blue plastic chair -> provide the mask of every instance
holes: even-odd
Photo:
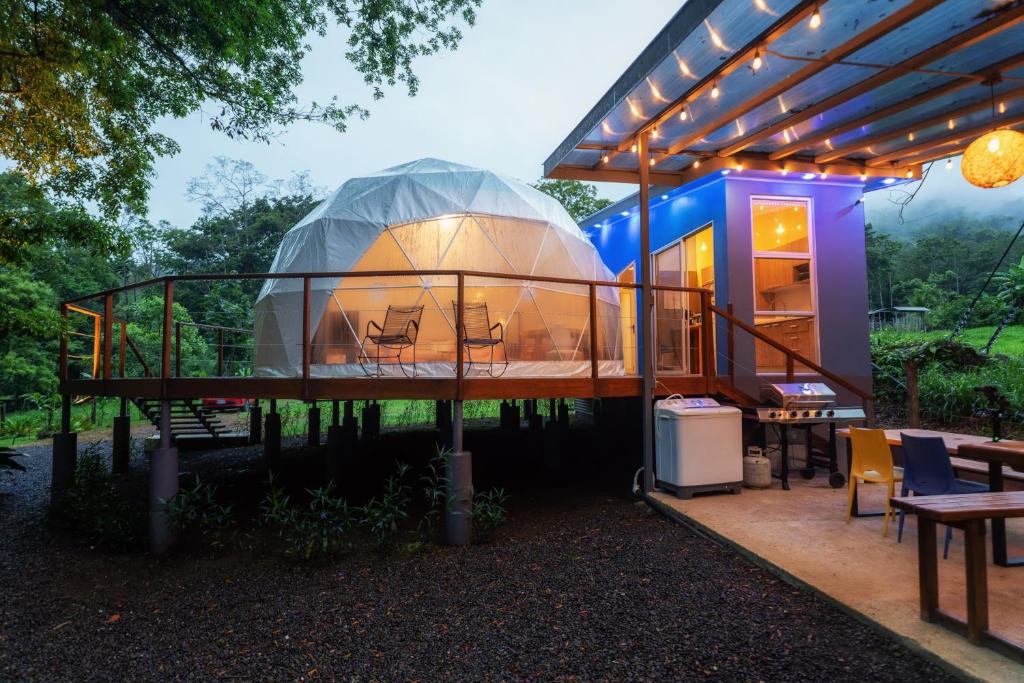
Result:
[[[984,484],[956,479],[948,451],[942,437],[918,437],[901,433],[904,478],[902,483],[901,496],[906,496],[910,493],[917,495],[945,495],[987,492],[990,488]],[[953,527],[947,527],[943,553],[943,559],[948,558],[948,551],[953,531]],[[898,521],[898,542],[902,541],[905,514],[901,509]]]

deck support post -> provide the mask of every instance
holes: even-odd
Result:
[[[275,399],[270,399],[270,412],[266,415],[265,422],[264,447],[264,458],[269,468],[273,470],[277,468],[279,464],[281,453],[281,421],[280,414],[277,412]]]
[[[127,473],[130,467],[131,449],[131,434],[130,430],[131,420],[128,412],[127,399],[121,398],[120,414],[113,419],[113,433],[111,466],[113,474],[120,474]]]
[[[362,434],[364,440],[369,440],[378,436],[380,432],[380,405],[375,401],[371,402],[369,400],[365,402],[362,412],[363,433]]]
[[[354,402],[348,399],[344,404],[344,414],[342,422],[342,426],[346,434],[346,438],[352,441],[353,445],[358,438],[358,422],[354,412]]]
[[[452,405],[451,401],[445,400],[436,401],[436,422],[439,433],[439,443],[442,448],[452,448],[453,444]]]
[[[563,430],[567,430],[569,425],[569,412],[568,405],[565,399],[561,399],[558,408],[558,424]]]
[[[51,507],[57,507],[73,483],[77,460],[77,433],[71,431],[71,396],[63,393],[61,412],[61,430],[53,435],[51,491]]]
[[[644,473],[643,480],[643,491],[648,494],[654,490],[653,423],[653,408],[652,401],[655,383],[654,356],[654,339],[652,319],[652,311],[653,305],[651,283],[649,192],[649,168],[648,133],[642,133],[636,137],[639,181],[641,304],[642,389],[641,394],[642,418],[642,452]]]
[[[447,490],[448,497],[451,502],[446,511],[446,540],[449,545],[466,545],[472,541],[472,507],[473,497],[472,474],[472,454],[464,450],[463,439],[463,400],[455,400],[453,408],[452,437],[453,450],[448,457],[446,467]]]
[[[160,405],[160,438],[159,447],[153,452],[150,469],[150,547],[153,554],[161,554],[169,550],[175,540],[175,535],[166,504],[178,493],[178,451],[171,440],[171,406],[169,400],[161,400]]]
[[[340,467],[346,451],[346,446],[349,442],[345,437],[345,428],[341,425],[340,406],[340,400],[332,400],[331,423],[327,430],[327,446],[324,456],[324,465],[325,477],[328,483],[337,483],[340,476]]]
[[[321,417],[320,409],[315,401],[311,403],[308,410],[307,421],[307,443],[310,448],[320,447]]]
[[[259,444],[262,440],[262,409],[259,404],[259,400],[255,398],[249,409],[250,413],[249,418],[249,444]]]

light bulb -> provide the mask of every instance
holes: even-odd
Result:
[[[604,154],[602,158],[603,163],[608,163],[610,158],[608,154]]]
[[[820,11],[816,7],[809,21],[809,27],[812,29],[817,29],[822,24],[822,19]]]
[[[910,179],[911,178],[913,177],[913,171],[910,169],[908,169],[905,174],[906,178]]]
[[[719,97],[720,93],[717,84],[713,84],[713,86],[711,92],[711,96],[713,99],[717,99]]]
[[[679,117],[681,121],[686,121],[688,117],[688,115],[686,110],[685,108],[680,112]]]
[[[947,124],[948,129],[953,130],[955,127],[955,123],[954,119],[950,119]]]
[[[865,174],[861,174],[860,176],[860,180],[861,182],[865,182],[866,181],[868,176]]]
[[[634,143],[631,147],[631,152],[636,153],[637,151],[637,145],[635,144]]]
[[[651,132],[651,137],[655,139],[659,138],[659,133],[657,128],[653,128]]]
[[[701,161],[698,159],[693,162],[693,167],[695,168],[699,168],[701,164]]]
[[[828,174],[824,171],[820,173],[819,178],[823,180],[827,178]]]
[[[655,158],[651,158],[649,161],[649,165],[652,166],[654,166],[656,162]]]
[[[781,173],[783,176],[788,175],[788,170],[784,165],[781,169]]]
[[[987,148],[990,153],[994,153],[998,152],[1000,144],[998,137],[993,136],[987,143]]]
[[[909,133],[908,134],[908,141],[913,142],[914,140],[914,134],[915,133],[911,132]]]
[[[763,64],[762,59],[759,53],[755,53],[755,56],[752,62],[751,67],[755,72],[759,70]]]
[[[1000,102],[999,105],[998,109],[1000,114],[1001,114],[1005,113],[1006,109],[1006,107],[1005,102]]]
[[[953,166],[952,159],[948,158],[945,163],[945,170],[952,170]]]

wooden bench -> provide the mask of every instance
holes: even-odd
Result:
[[[1016,517],[1024,517],[1024,491],[931,496],[896,497],[891,499],[893,507],[918,516],[919,583],[921,619],[931,623],[937,623],[967,636],[972,643],[989,647],[1024,663],[1024,647],[989,631],[989,624],[985,538],[986,520],[1003,520]],[[939,608],[936,530],[937,523],[962,528],[965,533],[967,616],[966,622]]]

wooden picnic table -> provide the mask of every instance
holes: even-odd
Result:
[[[922,437],[942,437],[953,460],[954,469],[958,467],[960,461],[986,463],[990,490],[997,493],[1004,491],[1004,481],[1008,476],[1017,477],[1017,472],[1024,471],[1024,441],[1006,440],[994,442],[989,437],[921,429],[886,429],[885,433],[889,446],[902,446],[901,434]],[[1001,566],[1024,566],[1024,558],[1008,558],[1005,523],[1003,518],[992,518],[992,533],[993,562]],[[838,437],[849,439],[849,428],[837,430]],[[855,507],[854,514],[859,514]]]
[[[970,641],[978,645],[987,645],[1008,656],[1024,662],[1024,647],[989,631],[989,622],[985,541],[986,520],[1005,522],[1007,518],[1024,517],[1024,492],[995,492],[933,496],[894,497],[890,500],[894,507],[918,516],[919,589],[921,618],[928,622],[937,623],[960,633],[965,633]],[[967,617],[966,622],[939,608],[936,524],[955,526],[965,531],[965,560],[967,603]]]

